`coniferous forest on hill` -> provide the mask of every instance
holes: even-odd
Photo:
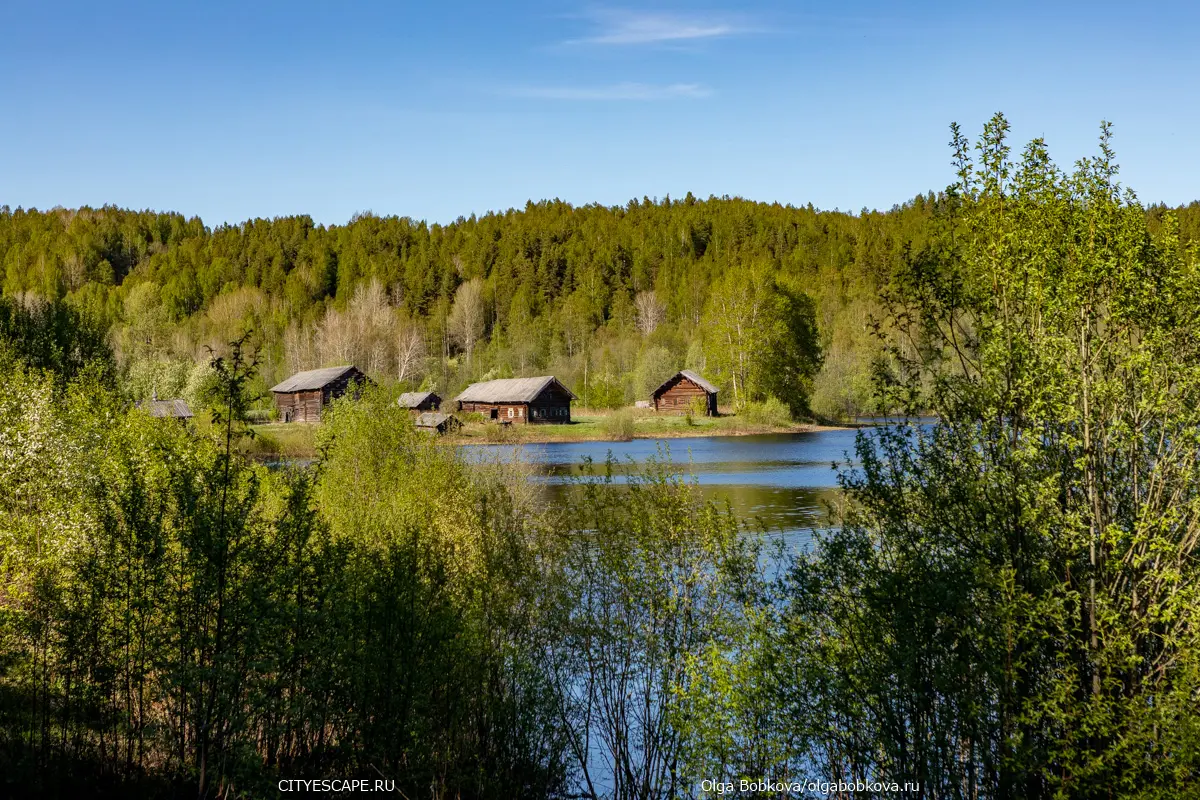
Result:
[[[327,228],[301,216],[211,228],[178,214],[115,209],[0,210],[0,796],[20,797],[278,798],[282,781],[356,779],[406,798],[905,797],[956,800],[1194,797],[1200,774],[1200,207],[1145,206],[1121,184],[1107,124],[1095,155],[1062,169],[1039,139],[1014,153],[1000,114],[973,144],[952,126],[952,186],[884,212],[825,212],[731,199],[636,201],[621,209],[547,202],[441,226],[367,215]],[[710,502],[664,457],[634,467],[610,463],[548,507],[521,461],[470,461],[416,429],[395,392],[424,386],[448,394],[479,378],[555,373],[591,407],[624,406],[682,366],[702,369],[735,408],[777,402],[799,417],[884,412],[902,421],[861,431],[828,525],[808,549],[789,550],[728,507]],[[299,368],[355,362],[377,383],[332,403],[315,429],[317,460],[270,470],[244,455],[268,386]],[[152,417],[134,403],[153,395],[186,397],[200,413],[193,423]]]

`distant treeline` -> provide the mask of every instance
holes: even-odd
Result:
[[[618,406],[643,398],[658,381],[681,367],[696,368],[721,385],[723,404],[778,396],[801,415],[809,409],[832,418],[871,410],[869,372],[878,348],[871,331],[880,289],[899,266],[926,247],[946,195],[929,193],[884,212],[843,213],[726,198],[631,201],[626,207],[583,206],[551,200],[442,226],[396,217],[357,216],[346,225],[321,226],[305,215],[208,228],[195,216],[114,208],[42,211],[0,208],[0,256],[5,296],[63,300],[107,330],[130,389],[139,396],[195,393],[207,350],[254,330],[261,358],[263,388],[299,369],[353,362],[377,378],[451,393],[478,378],[555,373],[590,406]],[[1200,203],[1177,210],[1184,241],[1200,239]],[[1152,230],[1166,209],[1148,209]],[[795,374],[779,378],[780,362],[791,364]]]

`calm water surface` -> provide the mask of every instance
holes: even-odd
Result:
[[[668,458],[696,483],[703,498],[729,504],[740,517],[755,519],[769,531],[780,532],[800,545],[807,541],[813,531],[827,526],[828,505],[837,500],[837,469],[847,467],[853,453],[856,430],[840,430],[795,434],[683,438],[621,442],[570,442],[529,445],[468,445],[459,449],[468,460],[523,460],[532,464],[549,501],[569,490],[572,480],[602,476],[609,455],[617,462],[614,469],[615,480],[620,483],[631,469],[653,458]]]

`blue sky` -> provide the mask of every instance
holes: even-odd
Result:
[[[1189,3],[919,3],[877,2],[580,3],[224,2],[85,3],[0,0],[0,204],[41,207],[113,204],[199,214],[208,224],[298,213],[336,224],[363,210],[442,222],[553,196],[575,203],[623,204],[633,197],[730,195],[826,208],[884,208],[950,182],[948,124],[956,119],[972,137],[997,109],[1009,115],[1016,145],[1043,135],[1060,165],[1092,153],[1100,119],[1112,120],[1123,179],[1146,202],[1182,203],[1200,198],[1200,9]]]

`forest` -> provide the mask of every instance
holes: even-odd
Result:
[[[874,327],[882,318],[879,295],[904,261],[927,246],[947,197],[930,192],[884,212],[849,213],[757,203],[735,198],[633,200],[625,207],[579,207],[552,200],[443,225],[361,214],[345,225],[321,226],[304,216],[209,227],[196,217],[112,208],[38,211],[0,207],[0,245],[5,297],[31,302],[62,301],[106,332],[124,376],[123,386],[139,400],[157,395],[197,400],[210,352],[251,331],[260,362],[260,390],[299,370],[353,363],[377,381],[453,396],[471,381],[554,373],[577,393],[587,409],[631,405],[680,368],[696,369],[719,385],[723,403],[734,407],[775,396],[797,416],[840,420],[875,411],[870,372],[880,353]],[[1184,241],[1200,240],[1200,202],[1173,211]],[[1168,209],[1155,205],[1145,211],[1154,231]]]
[[[1200,762],[1200,207],[1145,206],[1121,183],[1106,123],[1095,155],[1061,170],[1040,139],[1013,153],[1007,120],[997,114],[974,143],[952,126],[952,185],[886,212],[839,213],[713,198],[576,208],[555,201],[442,226],[365,215],[331,228],[298,217],[211,228],[184,216],[104,208],[0,213],[0,375],[0,779],[8,796],[276,798],[281,779],[366,779],[403,798],[714,798],[747,782],[746,796],[987,799],[1174,798],[1193,794]],[[789,551],[753,521],[701,498],[664,452],[621,481],[614,462],[547,508],[520,460],[470,463],[415,429],[394,392],[418,385],[450,392],[476,378],[554,372],[597,408],[638,399],[659,373],[688,365],[714,376],[734,406],[775,397],[798,415],[841,417],[881,411],[901,421],[860,431],[831,524],[808,549]],[[351,360],[381,379],[360,397],[337,399],[317,429],[318,460],[272,469],[241,454],[268,385],[294,369]],[[133,403],[152,394],[186,396],[205,417],[203,425],[153,418]]]
[[[729,405],[775,395],[797,414],[841,418],[870,410],[869,370],[876,351],[870,328],[880,287],[906,252],[923,246],[940,200],[931,193],[886,213],[852,215],[729,199],[633,200],[624,209],[545,202],[442,226],[362,214],[343,226],[318,226],[305,216],[210,228],[178,214],[127,211],[115,208],[37,211],[0,209],[0,255],[4,270],[4,296],[29,302],[62,301],[106,332],[123,373],[123,386],[139,400],[157,394],[194,400],[205,379],[208,352],[252,330],[260,362],[260,390],[301,369],[355,363],[377,382],[394,382],[452,397],[468,383],[487,378],[555,374],[576,392],[586,408],[631,405],[680,368],[694,368],[717,383]]]

